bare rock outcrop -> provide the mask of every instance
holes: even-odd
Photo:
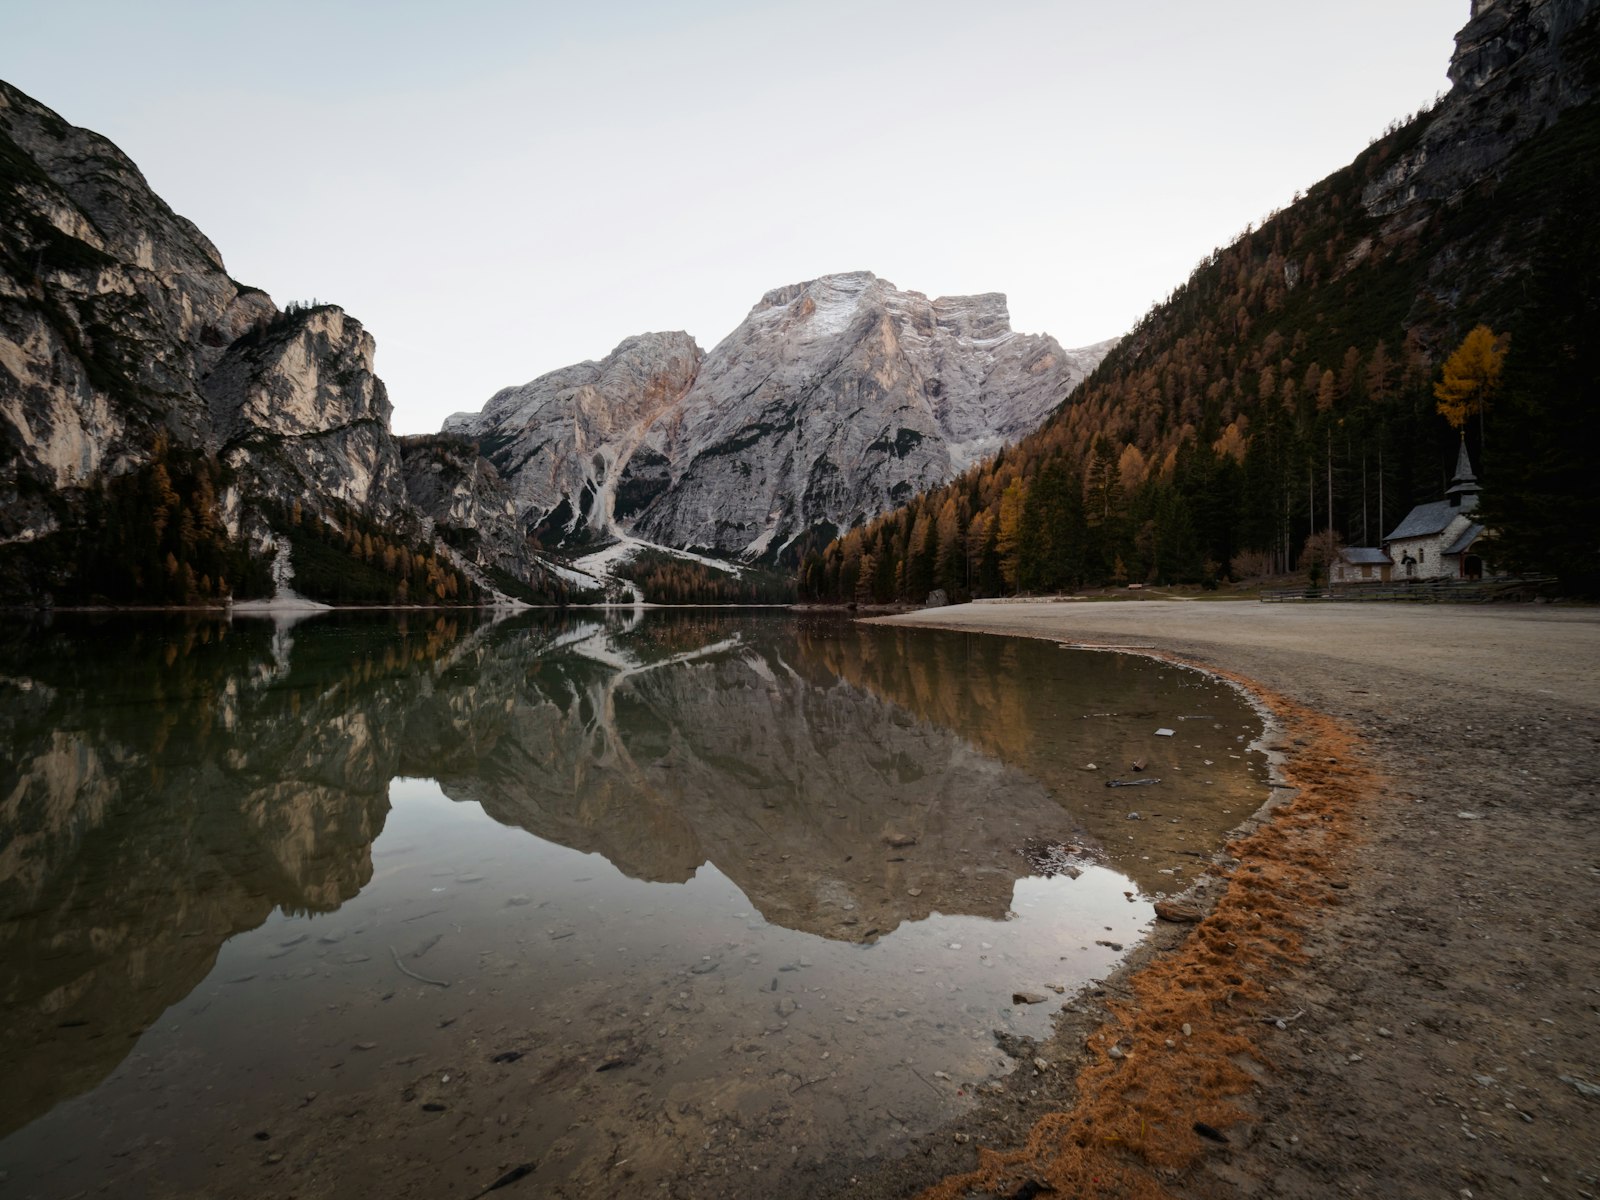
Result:
[[[0,318],[0,461],[10,468],[0,473],[0,543],[33,540],[56,529],[60,516],[43,498],[53,491],[83,486],[101,473],[117,474],[145,461],[157,433],[200,447],[210,438],[208,413],[198,385],[228,345],[275,310],[265,294],[229,279],[213,244],[151,191],[135,165],[107,139],[75,127],[8,84],[0,86]]]
[[[582,542],[590,529],[607,530],[617,509],[625,517],[637,507],[639,475],[619,491],[623,469],[636,458],[646,472],[650,463],[662,462],[667,430],[656,423],[680,403],[701,368],[704,353],[686,332],[647,333],[626,339],[603,360],[575,364],[497,393],[480,413],[457,413],[446,420],[443,432],[474,438],[509,486],[520,513],[564,542]]]
[[[149,583],[148,565],[84,553],[96,541],[126,542],[130,524],[163,530],[181,525],[170,513],[183,504],[214,560],[229,554],[227,579],[252,597],[286,575],[296,526],[328,547],[372,535],[469,569],[486,595],[509,588],[525,595],[549,575],[514,521],[504,521],[505,498],[476,510],[477,517],[499,516],[470,530],[474,553],[461,555],[459,545],[428,546],[435,516],[412,503],[384,384],[374,372],[374,338],[334,304],[291,305],[281,312],[266,294],[230,279],[215,245],[153,193],[133,162],[105,138],[71,124],[11,86],[0,83],[0,551],[0,595],[45,602],[56,590],[92,600],[113,576],[118,597],[141,601],[173,599]],[[220,567],[173,559],[167,574],[201,583],[178,587],[186,601],[225,599]],[[204,479],[193,496],[173,491],[173,468]],[[107,506],[107,489],[150,499],[145,508]],[[192,535],[173,552],[199,555]],[[440,512],[454,528],[465,514]]]
[[[635,535],[662,544],[745,558],[775,556],[807,531],[845,529],[941,482],[1037,426],[1103,357],[1113,342],[1068,352],[1050,337],[1014,333],[1002,294],[930,299],[863,272],[825,276],[768,292],[733,333],[706,355],[682,332],[631,337],[602,362],[578,364],[497,394],[481,413],[453,415],[444,430],[473,437],[509,482],[523,518],[547,537],[578,544],[595,536]]]
[[[349,505],[385,522],[412,522],[397,443],[388,426],[392,410],[383,382],[373,373],[374,341],[361,325],[334,305],[291,309],[232,343],[202,386],[225,463],[252,481],[251,492],[290,501],[302,496]]]
[[[1418,142],[1365,190],[1362,203],[1370,215],[1390,219],[1390,226],[1406,224],[1406,212],[1419,202],[1450,200],[1482,179],[1496,176],[1512,152],[1565,111],[1592,98],[1600,81],[1600,47],[1583,24],[1594,0],[1473,0],[1471,18],[1458,34],[1449,73],[1453,87],[1441,101]]]
[[[825,277],[768,293],[739,328],[712,351],[680,408],[665,487],[634,523],[651,540],[747,557],[774,553],[814,527],[829,534],[881,513],[952,476],[1037,426],[1096,364],[1108,346],[1067,352],[1051,337],[1014,333],[1001,294],[930,299],[863,272]]]
[[[572,581],[563,580],[535,548],[520,523],[512,494],[492,464],[478,453],[472,440],[452,435],[425,435],[400,439],[404,483],[410,505],[431,525],[435,535],[484,586],[524,600],[536,598],[527,588],[533,583],[544,600],[567,592]]]

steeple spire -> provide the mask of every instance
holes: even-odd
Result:
[[[1475,477],[1463,433],[1460,444],[1459,454],[1452,485],[1445,493],[1451,507],[1469,510],[1476,509],[1480,488]]]

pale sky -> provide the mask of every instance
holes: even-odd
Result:
[[[1200,258],[1345,163],[1387,127],[1443,92],[1454,35],[1470,16],[1470,0],[987,1],[863,0],[632,2],[236,0],[0,0],[0,77],[124,149],[163,198],[216,242],[233,277],[266,289],[279,305],[312,298],[341,305],[374,334],[398,433],[435,431],[449,412],[479,409],[497,389],[606,352],[635,332],[686,329],[709,350],[774,286],[861,268],[925,294],[1007,293],[1014,327],[1079,346],[1121,333],[1184,279]]]

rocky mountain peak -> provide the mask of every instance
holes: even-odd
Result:
[[[446,420],[443,432],[473,438],[505,479],[519,513],[555,541],[580,543],[613,523],[620,473],[663,416],[685,395],[697,376],[705,354],[686,332],[651,332],[626,338],[606,358],[565,367],[496,393],[480,413],[456,413]]]
[[[808,337],[835,335],[863,317],[870,321],[888,312],[926,336],[936,328],[954,336],[980,340],[1002,337],[1012,333],[1006,297],[1002,292],[929,299],[924,293],[901,290],[867,270],[826,275],[769,291],[751,311],[746,326],[767,314],[767,321],[779,320],[783,330],[803,331]],[[774,316],[774,310],[782,310],[781,317]]]
[[[1051,338],[1013,332],[1004,294],[928,298],[862,270],[821,276],[767,291],[738,327],[704,355],[685,334],[650,334],[628,339],[602,362],[580,363],[495,395],[481,413],[453,415],[445,431],[474,437],[508,481],[526,520],[547,540],[579,545],[589,540],[638,537],[673,547],[751,558],[774,555],[813,528],[845,529],[940,481],[1036,426],[1101,358],[1111,344],[1066,352]]]

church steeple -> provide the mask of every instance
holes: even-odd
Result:
[[[1468,511],[1476,508],[1480,489],[1473,472],[1464,435],[1460,444],[1458,460],[1452,485],[1445,493],[1450,507]]]

